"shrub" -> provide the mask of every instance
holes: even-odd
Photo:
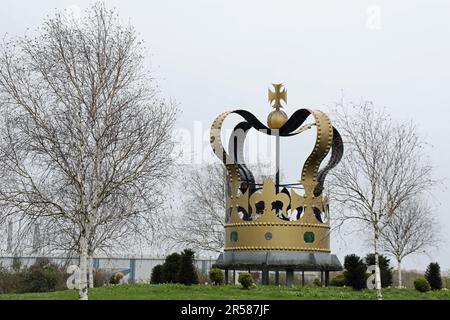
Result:
[[[425,277],[427,280],[432,290],[438,290],[442,289],[442,280],[440,272],[440,267],[438,263],[430,263],[427,268],[425,273]]]
[[[313,285],[320,287],[322,286],[321,280],[319,278],[315,278],[313,282]]]
[[[98,270],[94,270],[93,279],[94,287],[100,287],[104,286],[105,282],[106,282],[105,273],[102,269],[96,269]]]
[[[242,272],[241,274],[240,272],[238,279],[239,283],[243,286],[244,289],[249,289],[253,284],[253,278],[251,274],[247,272]]]
[[[361,290],[366,288],[366,283],[367,277],[366,272],[367,268],[361,258],[354,254],[346,256],[344,260],[344,269],[345,267],[344,275],[346,280],[346,284],[351,287],[355,290]]]
[[[178,280],[179,283],[187,285],[195,284],[199,283],[196,269],[194,263],[194,251],[193,251],[189,249],[186,249],[182,252],[181,257],[181,261],[179,269]]]
[[[224,273],[221,269],[217,268],[211,268],[209,271],[209,277],[213,284],[216,285],[220,285],[223,283],[224,279]]]
[[[211,282],[209,276],[209,274],[206,274],[202,272],[197,269],[197,273],[198,279],[200,284],[207,284]]]
[[[20,280],[20,276],[18,273],[9,271],[5,268],[0,265],[0,294],[13,293],[14,293],[18,291],[18,287]]]
[[[381,286],[384,288],[391,286],[393,281],[393,269],[390,265],[390,259],[384,256],[379,254],[379,263],[381,282]],[[367,267],[373,265],[375,265],[375,255],[373,254],[368,254],[365,258],[365,262]]]
[[[178,253],[172,253],[166,257],[165,261],[163,265],[163,282],[173,283],[177,283],[180,269],[181,259],[181,255]]]
[[[330,282],[330,284],[331,286],[342,287],[346,285],[346,279],[344,274],[337,274]]]
[[[156,265],[152,270],[150,282],[153,284],[159,284],[164,282],[163,277],[163,265]]]
[[[117,283],[121,283],[119,282],[124,278],[124,274],[121,272],[117,272],[115,275]]]
[[[116,281],[115,274],[112,274],[109,279],[109,284],[117,284]]]
[[[423,277],[419,277],[421,278],[417,278],[414,282],[414,286],[417,291],[422,292],[426,292],[431,290],[431,287],[427,279]]]
[[[116,285],[120,283],[120,279],[121,281],[124,277],[124,274],[121,272],[116,272],[115,274],[111,275],[109,282],[110,284],[114,284]]]
[[[48,292],[52,291],[61,290],[65,288],[65,276],[63,271],[56,265],[52,263],[47,259],[38,259],[30,268],[23,270],[20,274],[19,288],[18,292]]]

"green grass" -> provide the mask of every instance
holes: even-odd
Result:
[[[115,299],[124,300],[128,299],[135,300],[160,299],[161,300],[208,300],[221,299],[225,300],[232,299],[268,299],[272,300],[279,299],[283,300],[302,299],[309,300],[313,299],[328,300],[338,299],[340,300],[375,299],[377,294],[372,290],[354,291],[349,288],[330,287],[326,288],[308,286],[304,287],[294,287],[260,286],[247,290],[242,289],[238,286],[221,286],[217,287],[209,285],[200,285],[188,286],[171,284],[157,285],[137,284],[90,289],[89,296],[90,300],[111,300]],[[385,299],[403,300],[408,299],[450,299],[450,291],[437,291],[422,293],[416,291],[412,289],[383,289]],[[12,294],[4,294],[0,295],[0,300],[57,300],[78,299],[77,291],[68,290],[58,292],[42,293]]]

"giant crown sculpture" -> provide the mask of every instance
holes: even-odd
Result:
[[[282,106],[281,102],[287,103],[287,93],[281,84],[274,84],[274,91],[269,90],[269,101],[275,109],[269,115],[266,126],[251,113],[244,110],[235,110],[222,113],[214,121],[211,128],[210,141],[213,151],[226,167],[227,178],[226,185],[227,195],[226,204],[227,208],[225,230],[225,252],[234,251],[277,251],[330,252],[329,229],[330,231],[328,198],[323,194],[325,178],[330,170],[337,165],[343,155],[343,143],[340,135],[326,114],[319,110],[307,109],[299,109],[289,117],[281,110]],[[278,162],[276,179],[266,178],[262,186],[256,183],[254,176],[244,162],[244,144],[248,131],[253,128],[265,134],[277,137],[277,146],[280,138],[292,137],[316,126],[316,139],[315,144],[301,170],[300,183],[280,184]],[[223,145],[221,139],[221,130],[224,119],[231,114],[236,114],[245,119],[234,127],[227,150]],[[328,163],[321,168],[321,163],[331,151]],[[313,123],[304,124],[309,117],[313,117]],[[304,192],[295,192],[301,185]]]

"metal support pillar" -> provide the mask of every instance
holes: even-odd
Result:
[[[262,285],[268,285],[269,283],[269,269],[265,266],[263,266],[262,271]]]
[[[294,278],[294,271],[292,269],[288,269],[287,271],[286,269],[286,284],[288,287],[292,287],[293,286]]]

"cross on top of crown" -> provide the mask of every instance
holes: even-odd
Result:
[[[281,101],[281,100],[287,103],[287,90],[284,88],[282,83],[278,84],[272,84],[275,90],[276,91],[273,91],[269,89],[268,92],[268,99],[270,103],[274,102],[272,106],[277,109],[282,108]]]

